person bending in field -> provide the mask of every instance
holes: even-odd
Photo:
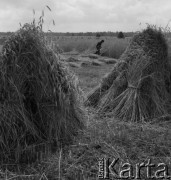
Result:
[[[96,47],[97,51],[94,53],[100,55],[100,53],[101,47],[103,42],[104,44],[104,40],[101,40],[101,41],[97,43]]]

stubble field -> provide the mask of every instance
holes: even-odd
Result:
[[[158,121],[157,119],[150,123],[140,124],[129,122],[122,122],[116,119],[110,118],[108,117],[104,118],[97,117],[95,111],[92,109],[86,109],[89,113],[89,120],[87,123],[87,127],[88,131],[85,132],[84,137],[77,141],[78,144],[73,149],[73,151],[82,152],[78,159],[74,159],[74,164],[69,170],[69,174],[74,178],[78,177],[78,173],[82,179],[97,179],[98,163],[99,158],[105,157],[111,160],[117,157],[124,163],[128,162],[135,165],[136,163],[147,162],[150,158],[155,164],[162,162],[169,165],[170,169],[171,145],[171,134],[170,127],[171,129],[170,117],[164,117]],[[105,53],[100,56],[92,55],[95,50],[95,46],[99,39],[88,39],[77,37],[77,40],[68,39],[67,43],[59,41],[60,47],[71,47],[64,51],[67,51],[60,55],[61,59],[78,78],[80,86],[84,92],[85,96],[95,88],[101,81],[104,75],[110,72],[120,56],[128,46],[130,38],[126,39],[107,38],[102,49]],[[141,173],[142,177],[146,178],[146,170],[142,169]],[[170,39],[168,39],[169,57],[170,55]],[[85,39],[85,45],[83,44]]]
[[[33,165],[27,169],[28,173],[29,174],[36,178],[40,177],[43,173],[48,179],[97,179],[99,166],[98,165],[99,158],[110,158],[111,160],[118,157],[121,162],[124,163],[128,162],[134,165],[138,163],[147,162],[149,158],[155,163],[161,162],[167,164],[171,170],[170,162],[171,160],[171,123],[169,122],[167,117],[162,121],[143,124],[138,124],[130,122],[123,122],[116,119],[106,117],[101,118],[96,115],[94,109],[86,108],[90,119],[86,123],[86,131],[81,132],[80,136],[76,139],[74,144],[51,155],[39,163]],[[128,45],[130,38],[125,39],[121,39],[106,37],[102,37],[98,39],[91,37],[52,37],[55,44],[54,51],[58,51],[56,48],[61,48],[64,52],[58,54],[62,63],[78,77],[79,85],[83,91],[85,96],[95,87],[99,84],[103,76],[111,71],[114,65],[117,61]],[[102,39],[106,40],[102,47],[102,56],[98,56],[93,54],[95,51],[95,45]],[[141,177],[145,179],[146,175],[146,169],[144,168],[141,172]],[[18,177],[21,177],[21,174],[17,173]],[[22,176],[23,179],[27,177]]]

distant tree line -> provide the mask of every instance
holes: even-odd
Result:
[[[118,37],[118,34],[121,32],[113,32],[109,31],[107,32],[75,32],[77,33],[73,32],[75,33],[71,32],[47,32],[46,35],[53,36],[94,36],[98,37],[105,36],[109,36]],[[132,32],[124,32],[123,35],[124,33],[124,37],[130,37],[134,35],[136,33]],[[12,32],[0,32],[0,36],[8,36],[12,34]]]
[[[98,38],[98,37],[105,36],[111,36],[121,38],[127,37],[131,37],[136,33],[134,32],[121,32],[123,31],[117,32],[119,31],[115,32],[108,31],[106,32],[50,32],[44,33],[48,36],[94,36]],[[0,36],[2,37],[3,36],[8,36],[12,34],[14,32],[0,32]],[[168,32],[167,34],[168,35],[166,36],[171,38],[171,32]]]
[[[113,32],[110,31],[106,32],[76,32],[78,33],[68,32],[65,33],[61,32],[48,32],[47,35],[63,36],[94,36],[98,37],[105,36],[110,36],[117,37],[119,32]],[[134,35],[136,33],[134,32],[124,32],[124,36],[126,37],[130,37]]]
[[[8,36],[12,35],[13,32],[0,32],[0,36]]]
[[[109,36],[121,38],[131,37],[137,32],[125,32],[121,31],[113,32],[109,31],[107,32],[80,32],[74,33],[76,32],[72,33],[74,32],[50,32],[46,33],[46,35],[53,36],[94,36],[98,38],[98,37],[105,36]],[[171,38],[171,32],[168,32],[167,35],[167,37]]]

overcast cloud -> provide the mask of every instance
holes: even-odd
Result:
[[[44,30],[46,31],[49,29],[55,32],[72,32],[103,31],[136,31],[140,30],[145,27],[146,23],[154,24],[160,26],[165,27],[171,18],[171,0],[0,0],[0,31],[16,31],[19,27],[19,23],[23,24],[27,22],[31,22],[33,19],[33,8],[36,13],[36,19],[41,16],[41,11],[44,10],[45,12],[45,19]],[[52,12],[48,11],[46,4],[52,9]],[[53,18],[56,24],[54,27],[52,22]]]

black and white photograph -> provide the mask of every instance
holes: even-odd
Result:
[[[165,0],[0,0],[0,180],[101,180],[105,179],[114,180],[120,179],[139,180],[171,180],[171,0]]]

